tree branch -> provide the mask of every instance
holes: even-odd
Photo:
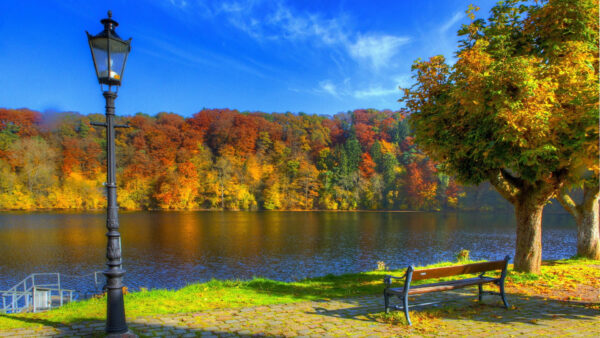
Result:
[[[584,210],[591,210],[593,203],[598,203],[598,199],[600,198],[600,186],[597,175],[593,175],[583,180],[583,201],[578,205],[569,195],[566,187],[563,187],[557,194],[556,198],[566,211],[568,211],[571,215],[577,219],[583,216]]]
[[[520,190],[523,186],[524,182],[521,178],[518,178],[512,175],[505,169],[500,169],[500,172],[503,178],[514,187]]]
[[[598,199],[600,198],[600,186],[597,175],[584,182],[584,190],[583,188],[584,195],[584,199],[582,203],[582,208],[590,210],[593,203],[598,203]]]
[[[522,186],[521,180],[514,177],[507,172],[503,170],[497,169],[499,170],[493,170],[488,172],[488,178],[490,182],[503,197],[508,200],[511,204],[515,204],[518,195]]]
[[[576,204],[568,194],[566,188],[562,188],[557,194],[556,198],[566,211],[570,213],[575,219],[578,219],[580,215],[579,209],[578,209]]]

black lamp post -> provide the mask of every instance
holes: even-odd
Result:
[[[131,39],[124,41],[116,34],[115,28],[119,24],[112,19],[112,13],[108,10],[108,18],[100,20],[104,26],[104,30],[95,36],[90,35],[86,30],[97,76],[106,101],[106,123],[91,123],[96,126],[106,127],[107,149],[107,180],[106,184],[107,194],[107,264],[108,268],[103,273],[107,279],[107,309],[106,330],[107,334],[122,334],[128,331],[125,317],[122,279],[126,271],[122,270],[121,249],[121,240],[119,230],[117,198],[116,192],[115,133],[115,128],[124,126],[114,124],[115,110],[114,102],[122,77],[130,47]],[[111,91],[114,85],[115,92]]]

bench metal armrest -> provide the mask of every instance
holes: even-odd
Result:
[[[386,288],[390,288],[391,287],[392,279],[404,279],[404,287],[403,289],[405,294],[407,293],[410,287],[410,285],[412,277],[412,273],[415,269],[411,266],[408,266],[403,276],[399,277],[389,275],[384,278],[384,283],[386,284]]]
[[[498,279],[498,283],[502,282],[503,283],[507,275],[507,271],[508,263],[510,259],[510,256],[506,255],[504,259],[504,263],[503,267],[501,271],[501,275]],[[488,271],[484,271],[477,277],[482,278],[489,277],[484,274]]]
[[[384,282],[387,288],[391,287],[392,281],[392,279],[400,279],[405,280],[406,276],[406,271],[402,277],[388,275],[384,277]]]

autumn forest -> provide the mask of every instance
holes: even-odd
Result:
[[[247,112],[225,109],[204,109],[189,118],[170,113],[160,113],[154,116],[139,113],[134,116],[119,117],[119,122],[131,126],[117,131],[118,202],[121,208],[130,210],[147,209],[319,210],[487,210],[508,208],[507,203],[486,184],[476,188],[461,187],[451,178],[438,171],[435,164],[417,149],[403,114],[397,111],[358,110],[329,117],[303,114]],[[103,184],[105,177],[105,130],[89,125],[93,121],[103,121],[104,116],[99,114],[82,115],[75,113],[41,113],[26,109],[0,109],[0,209],[10,210],[61,209],[102,209],[105,204]]]

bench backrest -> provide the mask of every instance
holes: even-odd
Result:
[[[506,259],[498,261],[486,262],[454,266],[435,268],[416,270],[413,271],[412,276],[413,281],[435,278],[445,277],[466,274],[482,273],[487,271],[500,270],[504,269],[507,263]]]

